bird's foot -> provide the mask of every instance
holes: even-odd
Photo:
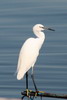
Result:
[[[35,97],[37,97],[37,95],[38,91],[35,91]]]
[[[26,96],[30,98],[30,93],[34,92],[34,91],[26,89]],[[34,97],[38,97],[37,96],[38,91],[35,91],[35,93]]]
[[[27,89],[26,88],[26,93],[29,98],[29,92],[31,92]]]
[[[26,89],[26,93],[27,97],[30,97],[30,93],[33,91],[31,90]]]

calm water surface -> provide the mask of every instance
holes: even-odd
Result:
[[[31,37],[35,37],[32,31],[32,28],[34,24],[40,23],[48,27],[51,27],[55,29],[56,30],[55,32],[45,31],[46,35],[46,40],[40,52],[40,56],[39,56],[36,64],[34,69],[35,77],[36,82],[39,90],[43,90],[47,92],[54,93],[62,93],[67,94],[67,0],[0,0],[0,97],[20,98],[21,96],[21,94],[20,94],[22,90],[25,90],[25,76],[23,80],[17,81],[15,73],[17,64],[18,56],[20,49],[23,43],[27,38]],[[29,87],[30,89],[34,89],[30,76],[31,70],[29,72]],[[52,100],[52,99],[53,98],[44,98],[42,99],[48,100]],[[38,100],[40,99],[38,98],[37,98]],[[57,99],[53,99],[54,100],[56,100]]]

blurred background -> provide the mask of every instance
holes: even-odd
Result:
[[[21,96],[21,91],[23,91],[26,89],[25,84],[25,76],[23,80],[18,81],[16,78],[15,72],[16,72],[18,58],[20,49],[23,44],[27,38],[31,37],[35,37],[35,36],[32,31],[32,29],[33,25],[38,24],[42,24],[48,27],[55,29],[55,32],[47,31],[45,31],[46,36],[46,40],[44,43],[42,48],[40,52],[40,56],[39,56],[37,61],[35,65],[34,71],[35,75],[35,80],[39,90],[42,90],[51,93],[60,93],[67,94],[67,0],[0,0],[0,97],[20,98]],[[33,87],[32,81],[30,76],[31,70],[29,72],[29,89],[35,90],[34,89],[34,85]],[[53,99],[51,98],[42,98],[47,100],[51,100]],[[53,100],[57,100],[55,99],[54,99]],[[37,99],[39,99],[38,97]]]

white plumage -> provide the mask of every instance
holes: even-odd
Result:
[[[36,61],[39,54],[39,51],[45,39],[45,35],[42,31],[46,29],[52,30],[52,29],[44,27],[44,26],[40,24],[36,24],[33,28],[33,31],[36,36],[36,38],[30,38],[26,40],[22,47],[20,51],[18,62],[17,71],[17,78],[18,80],[22,79],[27,71],[32,67],[34,67],[34,65]]]

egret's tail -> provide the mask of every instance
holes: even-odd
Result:
[[[25,73],[23,71],[19,71],[17,74],[17,79],[20,80],[23,78]]]

